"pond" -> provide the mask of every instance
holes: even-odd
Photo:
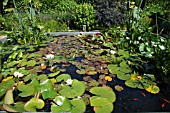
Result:
[[[37,56],[34,60],[40,63],[36,66],[26,66],[25,69],[27,70],[31,70],[32,73],[40,75],[45,74],[51,76],[48,78],[52,79],[59,74],[69,74],[71,77],[71,79],[76,79],[79,81],[83,81],[84,84],[86,84],[86,90],[83,95],[86,101],[86,108],[85,113],[94,113],[94,107],[90,105],[88,98],[94,94],[89,93],[89,90],[94,87],[106,87],[110,88],[115,92],[116,96],[116,100],[113,104],[115,109],[111,112],[151,112],[170,111],[170,96],[164,92],[160,92],[156,94],[153,94],[143,89],[133,88],[127,87],[124,81],[117,78],[116,74],[111,74],[107,66],[113,62],[112,54],[111,56],[110,52],[112,48],[104,47],[99,44],[102,42],[95,42],[91,40],[92,35],[87,37],[85,36],[62,36],[58,37],[55,37],[53,41],[47,44],[47,46],[39,49],[38,51],[33,53],[35,53],[46,59],[42,61],[42,59]],[[46,112],[50,112],[51,105],[52,99],[45,99],[46,102],[48,102],[43,109],[38,111]],[[13,95],[19,98],[17,100],[15,97],[14,101],[16,102],[23,99],[18,96],[21,91],[16,90]],[[54,75],[50,75],[51,72],[55,72],[56,70],[60,70]],[[30,82],[29,77],[26,78],[28,79],[25,83]],[[27,97],[26,100],[30,100],[30,97]],[[30,79],[33,78],[36,76],[31,76]],[[24,66],[28,64],[20,64]],[[16,65],[19,67],[21,65]]]

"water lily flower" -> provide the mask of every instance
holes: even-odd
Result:
[[[67,79],[69,80],[66,80],[67,85],[72,85],[73,80],[71,79]]]
[[[112,50],[109,52],[113,55],[116,54],[116,51]]]
[[[47,60],[48,59],[50,59],[54,58],[54,55],[53,54],[50,54],[46,55]]]
[[[21,73],[16,71],[15,73],[14,71],[14,76],[19,78],[25,76]]]
[[[76,98],[80,99],[83,98],[79,96]]]

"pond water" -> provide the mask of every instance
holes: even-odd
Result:
[[[55,58],[56,59],[47,59],[46,64],[44,64],[48,67],[42,72],[46,74],[50,73],[50,68],[54,66],[56,66],[62,70],[64,70],[60,73],[66,73],[71,75],[72,79],[76,79],[82,81],[88,82],[88,80],[94,80],[97,82],[99,82],[99,86],[108,86],[113,89],[113,90],[116,94],[116,102],[112,103],[114,104],[114,111],[112,112],[161,112],[170,111],[170,95],[165,92],[160,91],[160,93],[156,94],[152,94],[144,90],[139,89],[135,88],[131,88],[126,86],[125,81],[117,79],[116,75],[110,74],[108,68],[107,69],[108,64],[112,63],[112,57],[109,56],[110,48],[104,48],[100,46],[100,42],[94,42],[88,39],[88,37],[78,37],[68,36],[64,36],[62,37],[57,37],[53,39],[55,40],[49,43],[48,43],[46,47],[38,49],[40,50],[35,53],[41,54],[45,56],[47,54],[54,54]],[[45,107],[44,106],[43,111],[48,112],[49,112],[50,108],[50,102],[52,101],[46,100],[45,100],[47,103]],[[93,107],[87,105],[86,112],[84,113],[93,113]],[[108,81],[101,79],[104,76],[110,76],[112,79],[112,81]],[[118,87],[122,89],[120,90],[114,87],[118,86]]]
[[[110,62],[112,60],[109,58],[105,58],[101,56],[103,53],[107,51],[107,48],[105,51],[101,52],[100,51],[96,52],[94,52],[100,49],[100,50],[103,48],[98,47],[97,44],[84,42],[81,38],[78,39],[74,37],[61,37],[59,38],[55,38],[54,42],[50,43],[50,50],[48,46],[47,48],[48,52],[47,53],[51,51],[58,54],[60,56],[66,56],[68,59],[75,55],[75,57],[73,61],[62,61],[54,64],[54,65],[58,65],[58,67],[66,69],[65,73],[67,73],[71,75],[71,77],[82,81],[85,76],[89,76],[93,79],[98,80],[100,75],[109,75],[109,74],[108,70],[104,66]],[[112,112],[155,112],[166,111],[170,111],[170,104],[165,100],[170,100],[170,95],[161,92],[157,94],[152,94],[144,90],[130,88],[126,86],[124,81],[120,80],[115,77],[114,76],[111,82],[107,81],[106,84],[112,88],[116,94],[116,101],[114,104],[114,111]],[[78,70],[83,71],[86,67],[90,67],[90,66],[94,67],[94,71],[97,71],[97,74],[91,75],[87,73],[79,74],[75,71]],[[122,86],[124,90],[120,91],[116,91],[114,87],[118,85]],[[93,112],[93,108],[89,106],[87,106],[87,108],[86,113],[91,113]],[[99,69],[98,67],[100,67],[103,66],[103,69]],[[79,66],[82,67],[83,65],[83,68],[79,68]],[[62,65],[64,64],[69,64],[67,65]]]

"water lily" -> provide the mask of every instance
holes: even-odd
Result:
[[[53,54],[50,54],[46,55],[47,60],[48,59],[50,59],[54,58],[54,55]]]
[[[71,79],[67,79],[69,80],[66,80],[67,85],[72,85],[73,80]]]
[[[109,52],[113,55],[116,54],[116,51],[112,50]]]
[[[25,76],[21,73],[16,71],[15,73],[14,71],[14,76],[19,78]]]

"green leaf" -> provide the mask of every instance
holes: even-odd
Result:
[[[13,92],[13,90],[8,90],[5,95],[4,100],[4,104],[8,104],[9,105],[14,103]]]
[[[39,90],[39,81],[37,79],[33,79],[31,82],[31,83],[25,85],[23,84],[19,84],[17,87],[19,91],[21,91],[21,93],[19,95],[19,96],[24,97],[30,96],[38,92]]]
[[[106,98],[94,96],[92,97],[90,97],[90,105],[98,108],[95,110],[95,113],[111,113],[113,110],[113,106],[112,102],[111,102]]]
[[[17,61],[10,61],[12,62],[8,62],[5,67],[6,68],[8,68],[16,66],[19,62]]]
[[[57,82],[61,82],[63,79],[65,82],[69,79],[71,79],[71,76],[68,74],[60,74],[60,75],[56,77]]]
[[[14,104],[14,108],[19,112],[24,112],[24,108],[25,102],[17,102]]]
[[[70,101],[72,105],[71,113],[84,113],[86,110],[86,106],[85,102],[81,99],[78,99],[76,98]]]
[[[62,90],[59,91],[59,93],[63,96],[67,97],[68,98],[73,98],[79,96],[81,96],[85,91],[85,86],[83,82],[77,81],[79,80],[74,79],[72,83],[72,86],[71,87],[67,85],[62,85]]]
[[[108,67],[110,73],[113,74],[117,74],[119,71],[119,69],[117,65],[113,64],[109,64]]]
[[[132,77],[131,76],[130,74],[126,74],[123,72],[119,72],[118,71],[117,76],[120,80],[128,80]]]
[[[1,82],[0,85],[0,97],[5,94],[6,90],[11,87],[13,87],[13,86],[15,83],[14,79],[11,79],[4,82]]]
[[[24,77],[24,82],[27,82],[28,80],[32,80],[36,78],[37,77],[36,74],[30,74]]]
[[[36,112],[37,110],[35,109],[42,109],[43,108],[45,104],[44,101],[38,98],[33,98],[31,99],[24,105],[24,109],[27,111],[32,112]]]
[[[29,59],[30,58],[34,58],[41,57],[43,55],[36,53],[31,53],[33,54],[29,54],[27,58]]]
[[[100,97],[106,98],[107,99],[111,102],[115,102],[116,98],[116,96],[112,89],[111,88],[101,87],[94,87],[90,89],[90,93],[94,94]]]
[[[51,80],[47,79],[41,83],[41,91],[43,98],[43,99],[50,98],[55,98],[57,94],[54,89],[52,85],[52,84]]]
[[[140,80],[127,80],[125,83],[126,86],[134,88],[145,89],[149,87],[149,84],[145,83]]]
[[[51,111],[54,112],[67,112],[71,110],[71,104],[69,100],[70,99],[65,98],[67,97],[61,96],[57,96],[53,101],[57,104],[51,105]]]
[[[36,61],[35,60],[31,60],[27,62],[27,66],[35,66],[36,65]]]
[[[43,74],[39,75],[38,74],[37,79],[40,80],[40,83],[46,80],[47,79],[48,79],[47,75]]]
[[[57,76],[60,72],[60,70],[57,71],[53,73],[51,73],[47,76],[52,77]]]

